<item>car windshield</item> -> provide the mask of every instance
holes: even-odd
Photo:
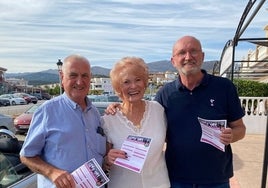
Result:
[[[29,114],[33,114],[39,106],[40,105],[34,105],[28,109],[25,113]]]
[[[8,159],[0,152],[0,187],[7,187],[12,184],[16,182],[22,178],[24,177],[22,176],[17,174],[15,169],[14,167]]]

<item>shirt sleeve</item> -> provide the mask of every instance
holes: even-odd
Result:
[[[20,152],[20,155],[27,157],[33,157],[41,154],[42,151],[45,143],[45,133],[44,126],[43,126],[46,120],[46,113],[44,113],[42,108],[38,108],[34,114],[32,118],[31,124],[30,126],[26,137],[24,143]]]

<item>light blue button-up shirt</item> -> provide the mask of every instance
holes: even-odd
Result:
[[[68,98],[66,94],[60,96],[47,101],[37,109],[33,116],[31,124],[23,146],[20,155],[28,157],[40,156],[42,159],[56,167],[70,172],[70,173],[90,159],[95,158],[101,166],[103,158],[106,151],[106,138],[97,132],[98,127],[101,127],[101,122],[100,115],[96,107],[91,104],[91,101],[87,100],[87,107],[83,112],[80,106]],[[55,186],[48,179],[38,174],[38,187],[48,187]]]

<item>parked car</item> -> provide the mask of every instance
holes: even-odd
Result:
[[[107,101],[110,102],[121,102],[121,99],[116,95],[108,95],[107,97]]]
[[[119,97],[116,95],[88,95],[88,98],[93,102],[119,102],[121,101]]]
[[[8,99],[9,100],[11,105],[23,105],[28,103],[21,97],[17,96],[13,94],[2,94],[1,96],[0,94],[0,98],[4,99]]]
[[[25,176],[24,174],[24,178],[23,178],[18,179],[18,177],[16,182],[16,180],[14,181],[15,183],[8,187],[11,188],[37,188],[37,175],[36,173],[30,172],[30,175]]]
[[[10,106],[11,105],[9,99],[4,98],[0,98],[0,106]]]
[[[48,93],[46,93],[42,92],[41,95],[42,95],[42,99],[47,100],[51,99],[51,95]]]
[[[42,100],[43,99],[41,93],[31,93],[30,95],[34,96],[38,98],[38,100]]]
[[[0,187],[3,188],[27,188],[36,188],[37,186],[37,178],[36,173],[34,173],[25,165],[21,163],[19,156],[19,152],[23,143],[24,142],[17,139],[19,138],[16,138],[15,134],[8,130],[4,129],[0,129],[0,183]]]
[[[148,95],[144,95],[144,99],[147,100],[154,100],[156,95],[157,94],[146,94]]]
[[[41,104],[35,104],[29,108],[24,112],[18,116],[14,119],[15,131],[16,134],[26,134],[28,131],[32,118],[33,114],[36,110]]]
[[[36,104],[38,102],[38,98],[35,96],[29,94],[25,94],[28,95],[30,97],[31,101],[31,103]]]
[[[18,116],[14,119],[15,133],[18,134],[26,134],[28,131],[32,118],[33,114],[36,110],[41,104],[35,104],[32,106],[24,112]],[[97,108],[99,111],[101,115],[103,115],[105,110],[109,104],[111,104],[114,102],[93,102],[93,103]]]
[[[25,99],[28,105],[30,103],[36,104],[38,102],[38,98],[34,96],[30,95],[26,93],[14,93],[15,96],[21,97]]]
[[[13,118],[10,116],[2,114],[0,114],[0,129],[6,129],[14,133],[15,133],[15,126],[14,128]]]

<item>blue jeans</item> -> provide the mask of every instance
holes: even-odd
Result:
[[[171,188],[230,188],[229,182],[224,183],[212,184],[191,184],[185,183],[171,182]]]

